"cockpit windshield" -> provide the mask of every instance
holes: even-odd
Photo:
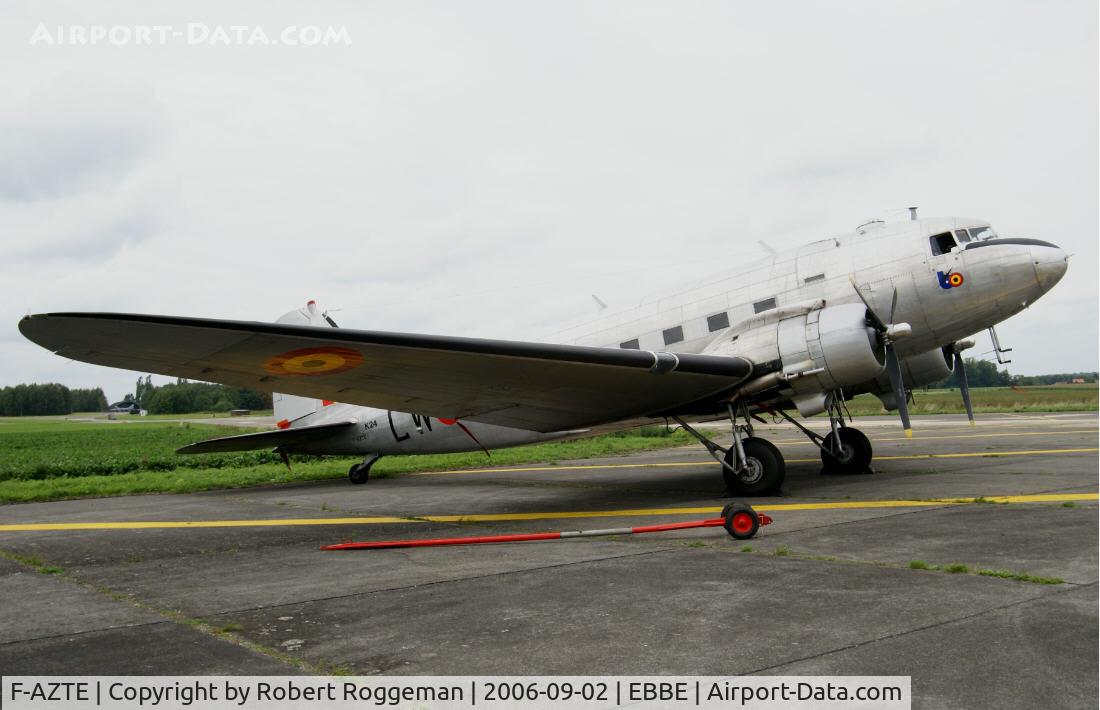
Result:
[[[959,248],[965,248],[976,242],[986,241],[999,237],[992,227],[986,225],[967,228],[960,228],[933,235],[929,238],[932,255],[937,256],[947,254]]]

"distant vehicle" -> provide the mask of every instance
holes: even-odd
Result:
[[[851,424],[845,401],[865,391],[878,396],[887,410],[898,410],[906,436],[912,436],[907,404],[910,390],[957,373],[967,416],[974,422],[961,352],[974,345],[971,335],[988,328],[998,357],[1005,353],[992,327],[1031,305],[1063,278],[1069,256],[1054,244],[1035,239],[999,237],[986,221],[958,218],[917,219],[914,207],[911,222],[869,222],[849,233],[772,255],[759,263],[735,263],[725,271],[656,295],[626,310],[607,309],[547,343],[340,329],[311,302],[274,324],[151,315],[96,313],[53,313],[24,316],[18,327],[28,339],[61,356],[89,363],[272,391],[278,430],[202,441],[180,449],[185,454],[273,447],[283,453],[365,455],[348,473],[352,483],[366,483],[371,465],[382,455],[486,450],[627,427],[645,422],[672,420],[694,435],[719,464],[732,495],[769,495],[778,492],[786,474],[782,454],[773,444],[754,435],[753,424],[766,414],[790,421],[820,449],[824,467],[835,472],[863,472],[873,458],[870,440]],[[723,447],[699,432],[686,419],[729,418],[734,442]],[[795,420],[789,409],[804,417],[827,413],[830,432],[823,437]]]
[[[135,403],[119,402],[110,406],[107,413],[127,413],[133,415],[139,415],[142,409]]]

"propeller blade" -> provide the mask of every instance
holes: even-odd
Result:
[[[912,430],[908,410],[905,388],[899,359],[893,344],[889,343],[885,346],[886,358],[886,367],[898,408],[898,412],[902,422],[904,431],[906,437],[912,437]]]
[[[898,302],[898,289],[895,287],[893,290],[889,321],[890,325],[896,323],[895,319],[896,309]]]
[[[473,441],[478,445],[487,457],[491,458],[491,453],[469,429],[466,425],[455,419],[455,424]]]
[[[874,310],[868,300],[860,289],[856,282],[855,278],[853,274],[849,274],[849,279],[852,286],[857,295],[867,308],[867,313],[870,321],[875,329],[882,333],[887,330],[887,325],[878,315]]]
[[[964,362],[961,353],[956,351],[954,354],[954,369],[958,376],[958,380],[960,391],[970,424],[974,426],[975,422],[970,394],[966,375]]]

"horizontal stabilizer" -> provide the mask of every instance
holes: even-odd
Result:
[[[177,450],[177,453],[190,454],[252,450],[266,448],[289,447],[301,444],[317,442],[339,431],[355,425],[357,420],[347,420],[339,422],[224,437],[216,438],[188,445]]]

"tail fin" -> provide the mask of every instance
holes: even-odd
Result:
[[[279,428],[289,428],[296,420],[320,410],[325,403],[321,400],[279,393],[273,393],[274,414]],[[315,301],[311,300],[307,304],[305,308],[297,309],[287,313],[277,319],[277,323],[296,325],[305,325],[321,327],[328,326],[336,327],[333,321],[320,313]]]

